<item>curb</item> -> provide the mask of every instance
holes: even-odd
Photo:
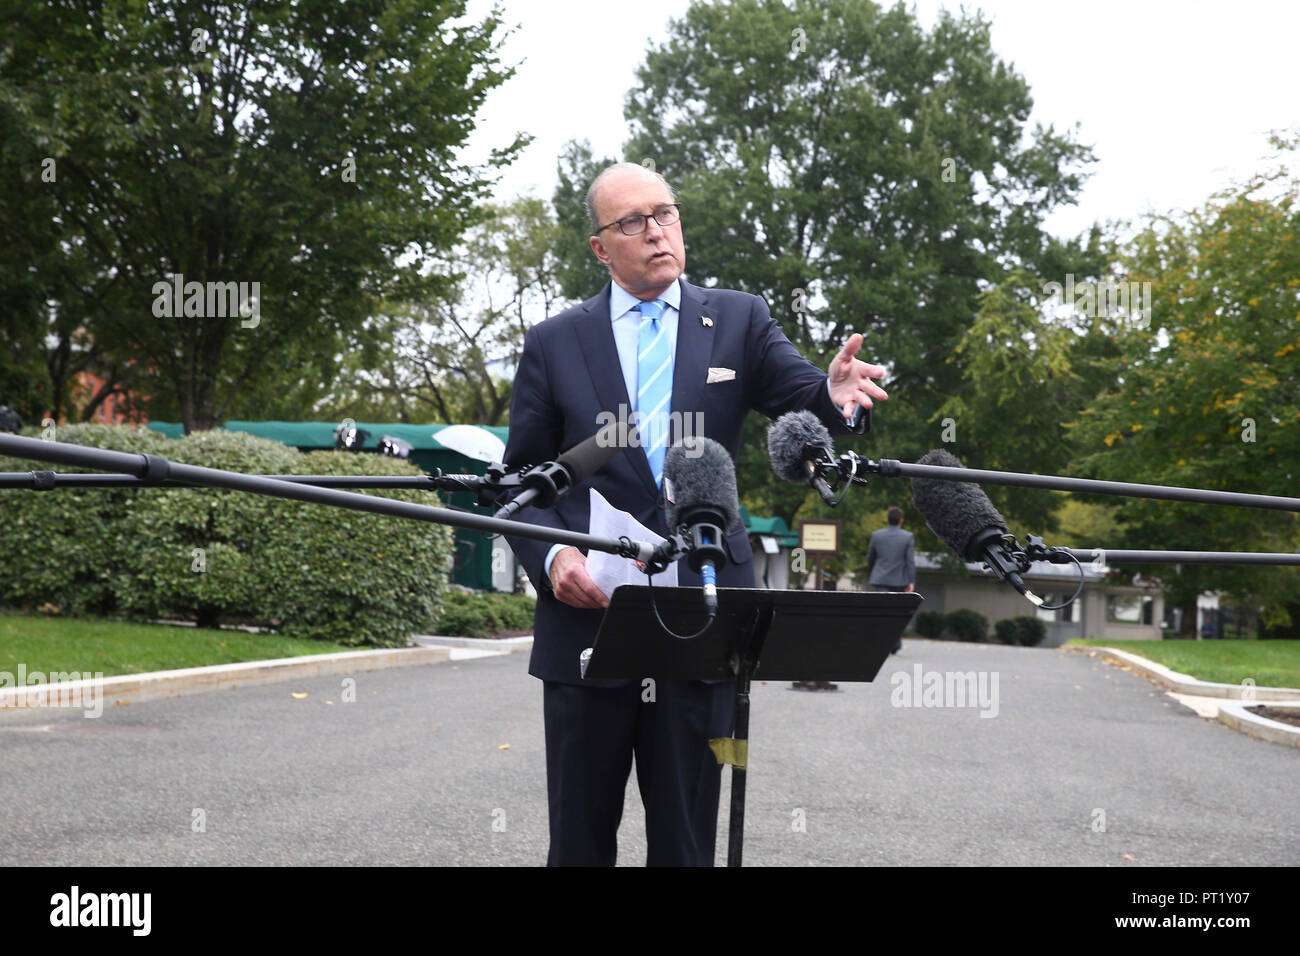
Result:
[[[534,637],[530,635],[508,638],[483,638],[453,637],[434,635],[413,635],[411,640],[427,647],[470,648],[507,652],[529,648],[533,645]]]
[[[1127,651],[1103,646],[1062,646],[1064,650],[1096,656],[1108,657],[1130,666],[1142,674],[1169,690],[1189,695],[1237,700],[1246,699],[1248,692],[1253,695],[1254,702],[1273,701],[1300,701],[1300,689],[1208,682],[1174,671],[1163,665]]]
[[[1251,713],[1246,708],[1267,702],[1271,705],[1288,708],[1300,708],[1300,689],[1255,686],[1202,681],[1135,654],[1115,648],[1096,646],[1063,646],[1064,650],[1103,658],[1125,665],[1163,687],[1176,698],[1180,695],[1200,698],[1208,705],[1213,705],[1214,714],[1204,713],[1190,702],[1179,700],[1186,706],[1235,730],[1266,741],[1300,748],[1300,728]]]
[[[1221,723],[1231,728],[1271,742],[1300,748],[1300,727],[1296,727],[1249,712],[1246,707],[1256,705],[1236,702],[1231,702],[1220,706],[1217,719]],[[1300,701],[1271,705],[1280,709],[1300,710]]]
[[[247,662],[126,675],[0,688],[0,720],[14,715],[74,708],[102,710],[105,702],[135,703],[188,694],[307,678],[441,663],[450,659],[451,651],[445,648],[417,647],[348,652]]]

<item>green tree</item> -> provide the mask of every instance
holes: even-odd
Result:
[[[632,131],[625,158],[654,164],[680,191],[691,281],[741,289],[764,297],[796,346],[823,366],[854,331],[866,334],[863,358],[887,364],[890,400],[876,417],[876,445],[884,456],[912,461],[940,439],[935,414],[962,381],[962,362],[948,362],[978,312],[978,295],[1015,267],[1046,275],[1088,271],[1083,245],[1057,243],[1042,229],[1045,215],[1077,195],[1091,151],[1051,128],[1027,128],[1032,101],[1026,81],[991,51],[988,22],[977,15],[942,13],[928,32],[902,4],[886,10],[867,0],[742,0],[732,3],[697,3],[668,27],[668,38],[648,53],[625,109]],[[747,505],[791,519],[809,496],[776,483],[762,450],[764,422],[750,416],[740,466]],[[843,505],[847,548],[861,554],[879,508],[907,496],[903,486],[883,481]]]
[[[327,417],[344,417],[493,425],[507,424],[513,371],[525,333],[532,322],[555,311],[561,300],[555,219],[546,201],[525,195],[505,204],[485,207],[485,220],[468,234],[465,241],[441,269],[456,278],[455,284],[431,299],[386,311],[373,318],[348,359],[344,383],[325,404]]]
[[[1201,488],[1293,496],[1300,465],[1300,178],[1290,168],[1300,137],[1274,137],[1283,161],[1278,169],[1218,195],[1196,211],[1152,219],[1124,251],[1131,275],[1152,283],[1152,323],[1134,323],[1120,340],[1123,356],[1117,380],[1080,413],[1073,437],[1077,472],[1099,477]],[[1116,505],[1123,546],[1164,549],[1293,551],[1300,543],[1300,530],[1295,513],[1135,500]],[[1265,605],[1270,620],[1284,621],[1283,605],[1298,592],[1294,569],[1229,568],[1189,565],[1160,569],[1171,589],[1171,599],[1184,608],[1184,635],[1190,636],[1197,592],[1220,589],[1238,600]]]
[[[274,0],[253,4],[203,0],[31,2],[7,22],[0,71],[0,126],[7,134],[5,157],[16,171],[0,194],[0,221],[39,208],[59,225],[54,235],[39,234],[33,275],[5,268],[3,294],[56,303],[55,313],[81,330],[147,394],[153,414],[178,414],[188,430],[211,428],[227,417],[304,407],[337,372],[342,343],[380,303],[420,302],[448,286],[450,278],[422,266],[449,250],[475,220],[493,170],[509,161],[526,140],[521,136],[475,168],[456,158],[486,94],[512,74],[497,61],[498,15],[467,23],[464,1],[366,0],[344,4],[314,0]],[[199,283],[260,283],[256,303],[240,297],[243,313],[210,300],[175,313],[154,287],[177,274]],[[41,179],[52,162],[56,178]]]
[[[571,141],[565,145],[557,162],[557,186],[553,196],[556,227],[554,252],[557,260],[557,274],[562,294],[572,300],[582,301],[594,295],[609,279],[608,271],[595,257],[588,242],[592,231],[585,205],[585,197],[590,184],[601,170],[618,161],[611,157],[595,158],[587,141]]]
[[[1020,270],[1012,270],[1001,282],[981,295],[978,315],[957,344],[948,362],[961,368],[961,380],[934,416],[946,445],[970,467],[1043,474],[1061,474],[1068,470],[1076,453],[1069,443],[1069,425],[1094,396],[1113,383],[1121,357],[1118,340],[1134,317],[1127,311],[1101,309],[1084,313],[1065,306],[1061,290]],[[1065,500],[1059,493],[991,484],[985,489],[1013,531],[1043,534],[1057,530],[1057,513]],[[1096,290],[1123,279],[1107,271],[1103,277],[1070,279],[1068,288],[1082,300],[1087,294],[1096,303]],[[1094,249],[1101,244],[1100,236],[1094,236]]]

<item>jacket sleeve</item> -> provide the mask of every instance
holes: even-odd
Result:
[[[850,434],[869,434],[871,427],[871,409],[859,408],[852,425],[847,425],[841,411],[831,400],[827,383],[827,373],[802,356],[786,336],[761,298],[752,296],[750,323],[751,335],[750,354],[757,372],[752,406],[772,419],[793,410],[811,410],[833,433]]]
[[[510,424],[504,463],[512,469],[556,459],[561,451],[563,424],[555,403],[540,330],[536,325],[526,332],[522,353],[511,396]],[[507,536],[507,542],[523,566],[533,584],[539,591],[551,587],[544,569],[544,562],[551,545],[539,540]],[[569,528],[557,509],[539,509],[530,506],[521,510],[513,520],[560,529]],[[514,497],[513,493],[499,497],[498,508]]]

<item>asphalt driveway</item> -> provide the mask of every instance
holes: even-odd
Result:
[[[1086,656],[1036,649],[909,640],[872,684],[845,684],[833,695],[791,691],[786,684],[757,685],[753,694],[745,865],[1294,865],[1300,861],[1300,751],[1244,736],[1184,709],[1144,679]],[[537,865],[545,861],[547,842],[541,685],[526,674],[527,653],[358,675],[353,702],[344,701],[344,678],[322,678],[121,706],[107,700],[103,717],[85,720],[78,712],[23,716],[0,723],[5,799],[0,802],[0,863],[72,865],[325,864]],[[620,838],[620,864],[644,862],[643,818],[634,782],[630,782]],[[974,675],[964,707],[939,692],[949,673]],[[724,772],[717,861],[726,861],[728,778]]]

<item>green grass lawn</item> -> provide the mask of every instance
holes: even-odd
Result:
[[[18,664],[25,664],[27,672],[102,672],[104,676],[358,650],[342,645],[233,630],[218,630],[122,622],[95,618],[63,618],[0,612],[0,671],[17,672]]]
[[[1070,645],[1115,647],[1160,663],[1176,671],[1211,682],[1238,683],[1249,676],[1257,685],[1300,688],[1300,640],[1222,640],[1200,641],[1175,640],[1139,641],[1071,640]]]

